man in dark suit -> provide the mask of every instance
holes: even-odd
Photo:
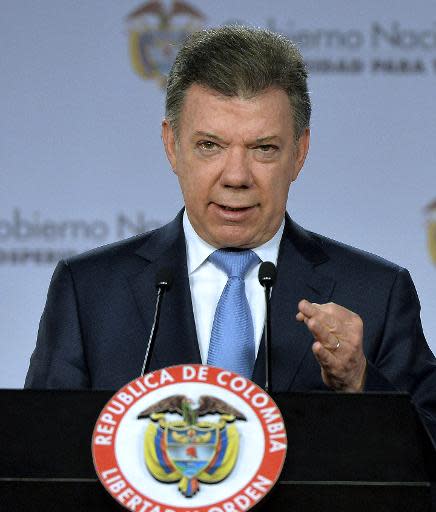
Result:
[[[151,362],[151,369],[179,363],[208,363],[235,369],[227,353],[248,354],[248,375],[263,385],[262,325],[265,313],[262,298],[263,291],[255,277],[260,261],[266,257],[277,263],[277,282],[272,295],[272,384],[275,391],[325,389],[359,392],[366,390],[403,390],[411,393],[436,438],[436,362],[423,336],[419,315],[419,302],[408,272],[389,262],[304,230],[284,214],[290,185],[298,177],[309,147],[310,102],[307,89],[307,75],[299,52],[287,39],[266,31],[231,26],[200,32],[188,39],[178,55],[168,80],[166,114],[161,133],[167,155],[180,184],[186,207],[172,223],[152,232],[59,263],[54,275],[25,386],[37,388],[118,388],[139,375],[154,312],[156,271],[164,267],[172,268],[174,283],[164,300],[159,331]],[[221,266],[213,264],[215,251],[229,259],[250,253],[253,263],[243,278],[251,325],[243,329],[253,338],[239,351],[238,338],[219,340],[214,332],[220,306],[233,275],[226,276]],[[227,326],[231,317],[220,322]]]

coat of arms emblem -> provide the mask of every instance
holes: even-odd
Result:
[[[225,479],[231,472],[237,459],[239,444],[239,434],[234,421],[239,420],[246,421],[246,416],[222,400],[211,396],[200,396],[198,407],[194,409],[193,402],[185,395],[174,395],[160,401],[144,410],[137,419],[148,418],[152,420],[146,430],[144,444],[145,462],[151,474],[158,480],[166,483],[179,482],[178,488],[184,496],[191,497],[200,490],[199,482],[216,483]],[[219,415],[218,421],[204,421],[200,418],[207,415]],[[175,413],[181,416],[180,420],[168,421],[166,413]]]
[[[200,512],[249,510],[271,491],[278,479],[286,457],[287,443],[285,424],[279,409],[271,397],[254,383],[242,376],[225,369],[204,365],[193,364],[167,367],[134,379],[116,392],[103,408],[95,425],[92,442],[92,451],[95,469],[102,484],[118,503],[133,512]]]
[[[142,5],[130,13],[126,19],[129,36],[129,52],[133,69],[141,77],[147,79],[156,79],[161,86],[165,87],[166,79],[174,60],[180,45],[189,34],[200,29],[204,17],[199,10],[182,1],[175,0],[168,9],[162,1],[152,0]]]

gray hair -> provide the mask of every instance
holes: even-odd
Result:
[[[168,77],[166,96],[166,117],[178,137],[179,119],[185,95],[189,87],[194,83],[211,89],[223,95],[230,97],[238,96],[247,99],[254,97],[270,87],[274,87],[284,90],[289,98],[294,117],[294,129],[296,141],[310,125],[311,105],[307,84],[307,72],[302,56],[294,43],[285,37],[265,29],[254,28],[237,25],[229,25],[216,28],[196,32],[187,38],[177,55]]]

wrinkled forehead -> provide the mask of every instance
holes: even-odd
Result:
[[[241,130],[251,137],[263,137],[270,136],[277,131],[283,135],[286,131],[290,137],[294,135],[294,126],[293,111],[287,94],[282,89],[271,87],[264,90],[257,94],[228,96],[217,91],[194,83],[188,89],[185,95],[180,114],[179,123],[179,134],[195,131],[226,133]]]

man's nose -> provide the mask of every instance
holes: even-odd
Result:
[[[236,147],[232,148],[229,148],[228,151],[221,174],[221,184],[226,187],[239,188],[247,188],[251,186],[253,182],[253,178],[249,158],[248,150],[240,147]]]

